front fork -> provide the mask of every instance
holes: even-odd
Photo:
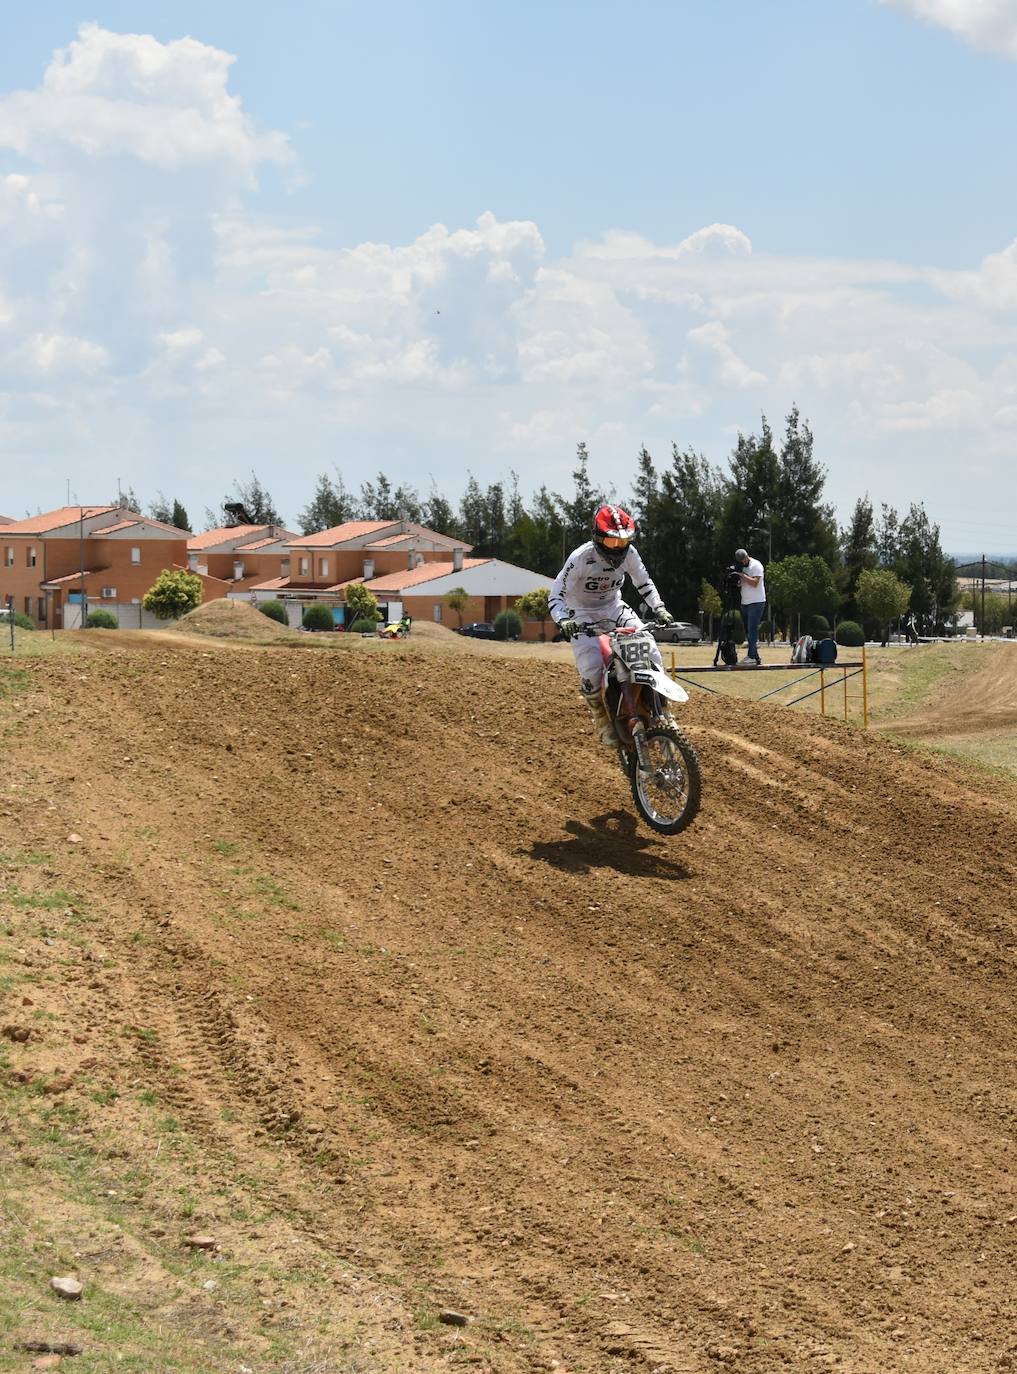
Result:
[[[641,772],[651,772],[651,763],[646,738],[646,727],[639,710],[635,695],[629,682],[619,682],[619,688],[626,715],[626,722],[635,749],[638,766]],[[623,712],[619,711],[619,717]]]

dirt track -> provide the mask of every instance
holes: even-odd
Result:
[[[636,825],[623,778],[594,751],[568,665],[395,647],[391,654],[260,649],[244,653],[165,638],[151,644],[106,642],[82,659],[35,663],[31,693],[5,708],[19,721],[0,843],[59,851],[59,878],[93,905],[97,936],[118,962],[104,974],[68,970],[66,995],[89,1034],[81,1059],[125,1023],[152,1033],[121,1045],[119,1073],[143,1073],[208,1144],[241,1160],[278,1147],[289,1194],[315,1201],[320,1244],[375,1274],[395,1274],[478,1318],[475,1368],[668,1371],[816,1369],[964,1374],[1017,1364],[1014,994],[1015,789],[845,727],[770,708],[717,700],[691,702],[684,719],[703,759],[707,790],[702,818],[678,841],[662,841]],[[408,1332],[388,1370],[445,1369],[448,1349]]]

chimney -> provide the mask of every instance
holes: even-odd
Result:
[[[365,581],[369,581],[373,579],[375,574],[375,562],[373,558],[364,558],[363,563],[363,577]]]
[[[453,563],[453,571],[457,572],[462,570],[463,564],[463,551],[461,547],[457,547],[453,549],[452,557]]]

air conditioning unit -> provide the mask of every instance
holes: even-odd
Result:
[[[117,595],[117,591],[115,587],[103,587],[101,590],[101,595],[102,599],[111,599],[115,600]]]

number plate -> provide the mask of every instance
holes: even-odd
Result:
[[[651,665],[650,646],[645,636],[640,635],[619,639],[618,652],[622,661],[630,670],[643,669],[649,669]]]

